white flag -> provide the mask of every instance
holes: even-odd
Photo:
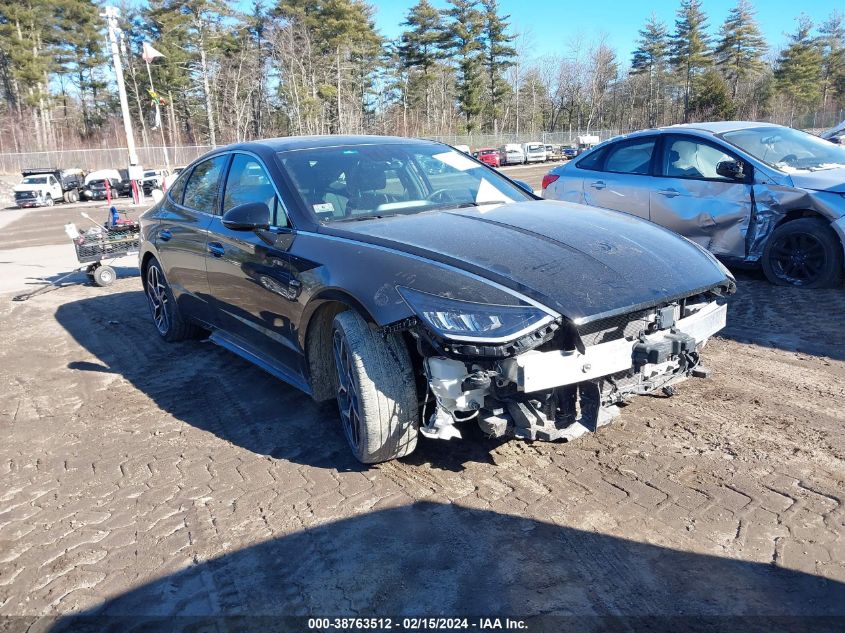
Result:
[[[142,49],[142,58],[146,63],[150,63],[154,59],[158,57],[165,57],[162,53],[156,50],[152,45],[147,42],[143,42]]]

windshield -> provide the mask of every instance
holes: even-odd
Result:
[[[770,166],[783,172],[812,171],[841,167],[845,167],[845,148],[841,147],[815,136],[795,129],[783,127],[760,127],[724,133],[722,138]]]
[[[47,184],[47,177],[27,177],[23,179],[21,184]]]
[[[476,206],[480,207],[534,199],[517,186],[463,154],[441,145],[403,143],[395,144],[348,146],[286,152],[280,154],[281,161],[305,205],[323,222],[334,222],[360,220],[403,214],[411,214],[438,209]]]

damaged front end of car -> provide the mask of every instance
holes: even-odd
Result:
[[[461,437],[460,425],[474,420],[489,437],[515,437],[527,440],[571,440],[610,422],[619,412],[618,406],[636,395],[658,392],[671,393],[673,385],[690,377],[706,377],[708,373],[701,363],[701,351],[708,339],[725,326],[727,309],[723,297],[735,290],[731,283],[651,306],[590,318],[571,320],[539,304],[493,306],[461,302],[399,287],[400,293],[418,317],[400,324],[415,340],[429,392],[422,413],[421,431],[426,437],[444,439]]]

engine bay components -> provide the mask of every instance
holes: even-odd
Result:
[[[715,300],[684,300],[615,319],[598,327],[585,328],[579,345],[571,341],[564,350],[559,348],[561,338],[552,339],[537,348],[503,359],[479,359],[475,362],[443,356],[432,356],[424,359],[425,374],[435,403],[434,410],[420,431],[429,438],[446,439],[462,436],[456,425],[474,419],[486,435],[493,437],[511,436],[527,440],[571,440],[611,422],[619,413],[618,405],[632,396],[671,390],[673,384],[691,377],[705,377],[708,371],[700,365],[700,351],[710,337],[725,326],[726,306]]]

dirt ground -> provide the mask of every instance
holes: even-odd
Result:
[[[365,469],[350,456],[333,406],[317,406],[302,394],[208,342],[165,344],[154,334],[137,275],[119,279],[109,290],[75,283],[19,303],[0,296],[0,614],[12,629],[48,630],[59,620],[70,631],[92,622],[83,616],[107,615],[126,625],[179,614],[188,630],[228,630],[200,625],[207,616],[514,616],[534,618],[528,630],[598,630],[609,616],[614,630],[634,630],[631,618],[667,618],[648,630],[683,629],[702,621],[736,630],[841,630],[845,616],[845,290],[803,291],[773,287],[755,275],[741,273],[725,331],[704,350],[713,378],[680,384],[675,397],[639,397],[613,424],[570,444],[488,441],[469,425],[463,441],[423,441],[409,458]]]

